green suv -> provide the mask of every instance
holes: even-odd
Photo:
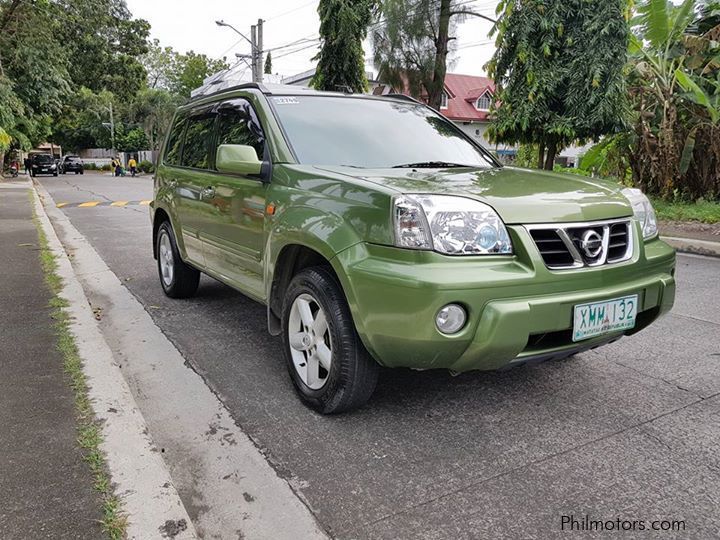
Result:
[[[178,109],[158,163],[152,208],[154,250],[163,289],[172,298],[190,297],[197,291],[200,273],[205,273],[267,306],[268,332],[281,336],[289,373],[302,400],[324,414],[358,408],[371,397],[381,366],[418,369],[493,370],[523,363],[564,358],[638,332],[673,307],[675,252],[659,239],[654,211],[647,198],[639,191],[598,179],[505,167],[443,116],[422,104],[402,96],[377,97],[320,92],[298,87],[245,84],[194,100]]]

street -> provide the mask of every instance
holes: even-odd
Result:
[[[720,289],[720,259],[678,255],[676,306],[670,314],[640,334],[570,359],[495,373],[470,373],[454,377],[443,371],[383,370],[375,395],[366,407],[355,413],[325,418],[310,411],[296,398],[282,358],[281,341],[267,334],[265,308],[204,275],[196,298],[172,301],[163,294],[152,255],[151,227],[145,202],[153,198],[151,177],[119,178],[88,172],[82,176],[40,177],[36,179],[178,350],[189,368],[195,371],[224,404],[235,423],[261,451],[279,476],[287,480],[327,533],[336,538],[546,538],[561,535],[563,519],[644,520],[684,521],[682,532],[646,533],[654,537],[711,538],[720,535],[720,315],[717,294]],[[164,455],[192,521],[202,521],[202,514],[219,511],[192,490],[197,479],[180,471],[193,467],[184,456],[169,452]],[[162,439],[154,430],[167,419],[148,417],[152,437]],[[128,382],[135,393],[143,382],[131,378]],[[109,322],[104,322],[109,342],[115,339]],[[79,205],[95,201],[126,204]],[[142,409],[144,396],[135,395]]]

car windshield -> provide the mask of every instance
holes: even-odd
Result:
[[[44,155],[40,154],[42,155],[36,155],[34,159],[36,163],[43,164],[50,163],[54,162],[52,156],[48,155]]]
[[[273,96],[272,99],[279,118],[299,161],[304,164],[346,166],[365,168],[389,168],[393,167],[432,168],[460,167],[489,168],[496,166],[491,157],[466,139],[458,128],[425,105],[394,100],[347,97],[307,96]]]
[[[79,161],[79,158],[75,156],[68,156],[65,158],[67,162],[72,162]]]

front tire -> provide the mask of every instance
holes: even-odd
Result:
[[[379,366],[364,347],[356,331],[347,302],[341,287],[332,271],[325,267],[314,267],[303,270],[295,276],[288,287],[284,301],[282,317],[282,330],[287,367],[296,390],[302,401],[322,414],[332,414],[352,410],[363,406],[371,397],[378,380]]]
[[[160,226],[157,234],[156,247],[159,277],[163,290],[168,297],[177,299],[193,297],[196,292],[199,284],[200,272],[196,269],[184,263],[180,256],[172,226],[168,221],[164,221]]]

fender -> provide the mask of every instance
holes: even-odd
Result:
[[[345,220],[336,214],[328,213],[326,209],[318,209],[305,206],[294,206],[274,217],[267,235],[266,246],[264,253],[264,279],[268,309],[269,323],[271,317],[270,308],[272,289],[278,269],[277,263],[284,248],[294,245],[305,247],[318,253],[329,262],[338,277],[354,316],[356,303],[352,295],[352,290],[348,285],[347,276],[344,268],[336,255],[352,246],[364,241],[354,228]],[[358,332],[362,335],[362,329],[358,327]]]
[[[156,232],[155,216],[158,210],[163,210],[169,217],[172,228],[175,234],[176,241],[181,258],[185,261],[187,258],[184,242],[179,226],[177,212],[172,204],[158,192],[158,198],[151,202],[150,207],[150,216],[153,229],[153,256],[157,259],[156,248],[156,240],[155,236]]]

